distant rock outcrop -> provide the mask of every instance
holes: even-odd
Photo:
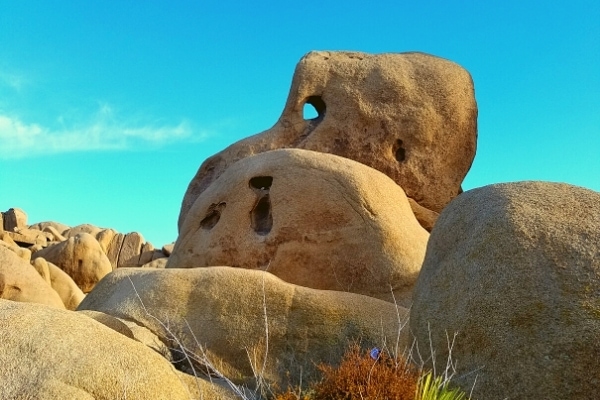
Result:
[[[72,277],[75,282],[84,293],[91,291],[95,284],[107,274],[112,271],[112,267],[107,257],[102,250],[97,240],[90,233],[78,233],[67,240],[38,251],[32,255],[33,258],[42,257],[48,261],[56,265]]]
[[[65,306],[69,310],[75,310],[78,306],[85,296],[83,292],[68,274],[55,265],[46,261],[43,257],[38,257],[33,260],[32,264],[34,267],[42,277],[59,295]]]
[[[206,160],[190,183],[183,200],[179,218],[179,228],[183,226],[187,214],[197,197],[233,163],[248,156],[279,148],[297,148],[334,154],[355,160],[380,171],[392,178],[420,206],[439,213],[448,202],[461,192],[461,184],[475,156],[477,133],[477,108],[471,76],[465,69],[450,61],[423,53],[369,54],[354,52],[339,52],[321,51],[307,53],[297,65],[286,105],[278,121],[271,129],[238,142]],[[306,104],[314,106],[318,115],[313,119],[304,119],[303,110]]]
[[[14,301],[38,303],[57,308],[65,308],[64,304],[58,294],[52,288],[48,282],[43,279],[33,266],[21,258],[7,246],[0,241],[0,299],[12,300]]]
[[[14,232],[26,227],[27,219],[27,215],[22,209],[18,208],[12,208],[7,211],[2,213],[3,225],[3,229],[10,232]]]

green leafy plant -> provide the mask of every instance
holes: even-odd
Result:
[[[417,384],[415,400],[468,400],[466,393],[457,388],[450,388],[448,380],[444,380],[443,376],[434,377],[433,372],[428,372],[421,376]]]

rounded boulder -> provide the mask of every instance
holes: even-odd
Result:
[[[266,270],[288,282],[312,288],[353,292],[407,305],[424,257],[429,233],[417,222],[404,191],[390,178],[376,170],[351,160],[329,154],[295,149],[285,149],[263,153],[244,159],[233,165],[199,196],[187,217],[168,262],[167,268],[209,267],[217,265]]]
[[[445,365],[451,348],[451,356],[456,366],[455,382],[468,392],[473,388],[473,397],[484,399],[594,399],[600,390],[600,193],[566,184],[535,182],[520,182],[491,185],[464,193],[454,200],[441,214],[432,232],[425,261],[415,289],[410,318],[410,327],[422,352],[432,348],[438,366]]]
[[[417,52],[374,54],[339,51],[311,51],[297,63],[288,98],[281,116],[272,128],[238,142],[206,160],[190,183],[184,197],[179,219],[180,229],[196,198],[233,163],[245,157],[279,148],[297,148],[333,154],[352,159],[383,172],[403,188],[409,197],[426,209],[439,213],[448,202],[461,192],[461,184],[475,156],[477,135],[477,109],[472,78],[466,70],[457,64],[436,56]],[[313,106],[316,117],[304,117],[304,108]]]

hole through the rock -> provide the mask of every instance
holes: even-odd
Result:
[[[303,108],[303,119],[308,120],[319,119],[324,117],[326,110],[326,105],[321,96],[309,96],[306,101]]]
[[[251,225],[254,231],[258,234],[263,236],[268,234],[272,230],[273,221],[271,209],[271,204],[269,194],[266,194],[261,197],[255,205],[251,212]]]
[[[406,158],[406,151],[404,147],[403,146],[403,141],[399,139],[395,142],[394,149],[394,153],[395,157],[398,162],[403,162]]]
[[[221,216],[222,210],[226,207],[226,203],[222,202],[217,204],[211,204],[204,219],[200,222],[200,226],[204,229],[209,230],[213,228],[219,221]]]
[[[269,190],[272,185],[273,179],[273,177],[269,176],[257,176],[259,177],[254,177],[250,179],[249,184],[252,188],[262,190]]]

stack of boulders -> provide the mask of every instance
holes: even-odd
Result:
[[[591,399],[600,391],[600,193],[564,184],[529,182],[492,185],[462,193],[461,184],[475,156],[477,110],[471,76],[451,61],[420,53],[370,55],[356,52],[310,52],[299,61],[285,109],[273,128],[234,144],[203,162],[185,193],[179,219],[179,236],[175,244],[156,250],[137,233],[123,234],[89,225],[70,228],[53,222],[26,226],[26,215],[16,208],[2,214],[4,232],[0,232],[0,298],[40,305],[0,301],[0,340],[10,351],[0,353],[0,372],[11,379],[0,390],[2,398],[200,398],[221,399],[270,397],[277,390],[319,379],[319,363],[338,363],[351,341],[365,348],[378,347],[397,354],[410,351],[419,368],[432,369],[479,399]],[[302,110],[307,103],[316,109],[317,117],[305,120]]]
[[[2,299],[12,299],[11,292],[22,301],[27,301],[28,293],[35,293],[34,299],[47,295],[50,303],[73,310],[77,308],[85,293],[89,293],[103,277],[118,267],[164,267],[173,244],[166,245],[162,250],[155,250],[151,243],[145,242],[141,234],[135,232],[124,235],[110,229],[103,229],[87,224],[81,225],[71,228],[63,224],[54,222],[43,222],[27,226],[27,214],[20,208],[13,208],[0,213],[2,225],[0,232],[0,245],[4,254],[2,281],[5,288],[0,295]],[[55,294],[36,278],[22,280],[18,277],[25,271],[30,272],[36,270],[50,288],[57,292],[64,304],[57,303]],[[32,268],[23,268],[23,262],[29,263]],[[22,260],[17,260],[12,253]]]

